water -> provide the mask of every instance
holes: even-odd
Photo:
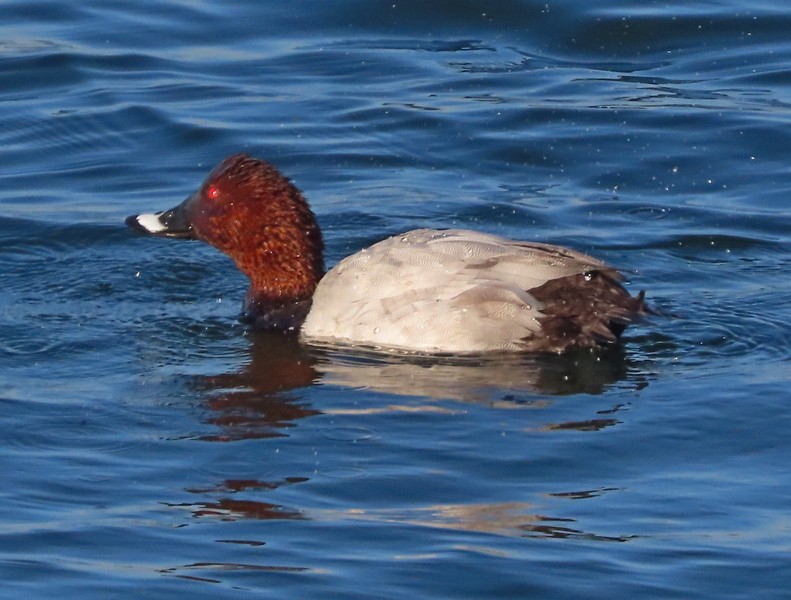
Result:
[[[141,7],[127,3],[5,2],[0,21],[0,332],[0,573],[6,598],[213,598],[784,598],[791,581],[791,547],[788,384],[791,379],[791,218],[789,214],[791,126],[791,10],[780,0],[701,2],[452,2],[216,3],[164,0]],[[627,332],[623,350],[599,356],[467,360],[390,357],[298,345],[247,331],[235,321],[246,284],[227,259],[206,245],[137,237],[122,225],[126,214],[170,207],[192,191],[214,162],[241,150],[276,162],[307,193],[325,231],[329,264],[376,240],[415,227],[471,227],[507,236],[567,244],[618,265],[662,314]]]

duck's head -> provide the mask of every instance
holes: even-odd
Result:
[[[316,219],[299,190],[271,164],[244,154],[237,154],[226,159],[213,169],[200,187],[175,208],[160,213],[132,215],[125,222],[132,229],[157,236],[200,240],[212,245],[231,257],[241,271],[250,278],[251,286],[246,299],[246,307],[262,304],[278,304],[310,298],[323,272],[323,241]]]

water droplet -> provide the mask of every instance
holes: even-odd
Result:
[[[380,332],[380,328],[379,327],[375,327],[373,331],[375,333],[373,334],[378,334]]]

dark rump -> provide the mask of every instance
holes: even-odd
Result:
[[[564,352],[579,349],[588,349],[615,344],[627,326],[640,320],[647,312],[643,291],[633,298],[619,282],[616,274],[610,274],[604,271],[591,271],[586,273],[552,280],[536,288],[527,291],[544,305],[540,319],[542,335],[524,340],[527,352]]]

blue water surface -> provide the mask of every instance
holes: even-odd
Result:
[[[791,584],[791,277],[791,40],[791,7],[781,0],[536,2],[529,0],[462,1],[214,2],[188,0],[65,2],[11,0],[0,7],[0,499],[1,598],[607,598],[786,598]],[[615,264],[628,275],[632,292],[645,288],[657,315],[627,332],[622,349],[594,355],[468,359],[385,356],[334,348],[316,348],[246,330],[236,319],[247,282],[227,258],[205,244],[138,237],[123,226],[125,215],[172,207],[193,190],[217,161],[240,150],[271,160],[305,192],[325,231],[328,264],[386,236],[417,227],[469,227],[511,237],[569,245]]]

